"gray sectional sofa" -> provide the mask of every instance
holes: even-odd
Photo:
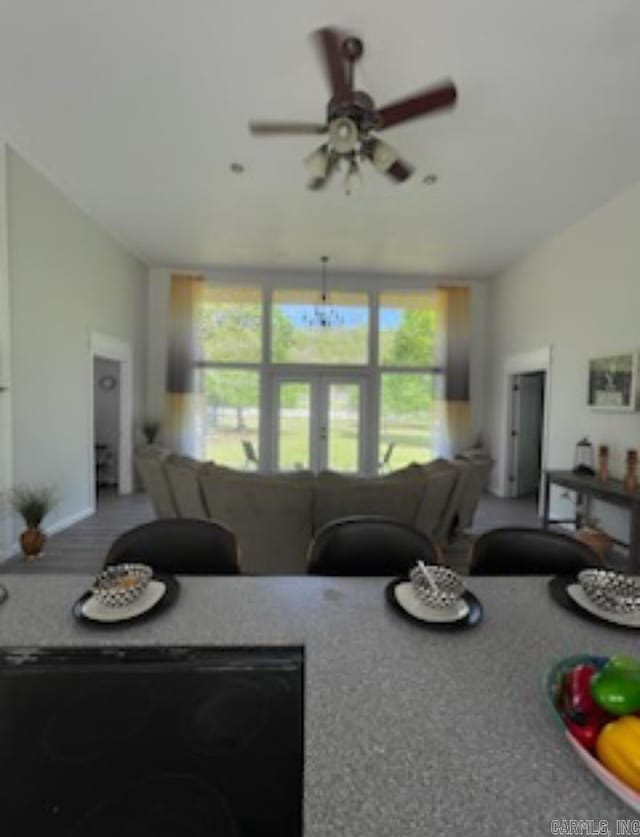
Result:
[[[374,477],[353,477],[329,471],[316,475],[309,471],[270,474],[236,470],[172,453],[150,445],[136,454],[137,471],[158,517],[185,517],[215,519],[235,532],[239,542],[243,571],[255,574],[301,574],[305,572],[308,546],[318,528],[335,519],[356,514],[382,515],[408,523],[430,534],[441,547],[470,525],[480,495],[486,484],[492,462],[485,452],[473,449],[451,461],[438,459],[426,464],[414,464],[386,475]]]

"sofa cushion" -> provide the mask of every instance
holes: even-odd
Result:
[[[207,465],[190,457],[171,453],[165,460],[165,469],[178,515],[184,517],[207,519],[208,515],[204,502],[198,474]]]
[[[481,496],[487,485],[493,462],[489,455],[477,453],[471,456],[463,455],[455,460],[455,464],[466,469],[466,477],[459,501],[457,512],[458,518],[457,523],[458,529],[463,530],[471,526],[474,514]]]
[[[208,481],[207,504],[213,510],[212,517],[234,531],[239,544],[241,570],[253,574],[302,574],[306,568],[306,553],[311,535],[312,482],[296,474],[286,475],[270,475],[242,474],[238,476],[218,476]]]
[[[299,470],[288,472],[280,472],[272,474],[258,473],[254,471],[241,471],[225,466],[219,465],[214,462],[209,462],[202,465],[198,473],[199,482],[203,497],[205,509],[208,516],[217,519],[216,513],[220,494],[220,481],[231,478],[237,480],[251,480],[255,478],[282,481],[287,484],[296,483],[312,484],[315,478],[313,472],[304,470]]]
[[[165,469],[165,461],[169,452],[157,446],[150,445],[139,450],[135,456],[135,466],[145,490],[149,497],[156,516],[160,518],[177,517],[177,510]]]
[[[317,478],[318,483],[325,483],[356,484],[360,484],[364,481],[373,479],[378,480],[391,480],[407,478],[412,478],[419,481],[424,479],[423,466],[416,463],[412,463],[400,469],[371,477],[364,477],[342,472],[327,470],[322,471],[318,473]]]
[[[315,488],[313,520],[314,532],[333,520],[354,515],[379,515],[410,524],[414,523],[416,512],[424,489],[423,480],[403,477],[398,479],[359,478],[318,482]]]

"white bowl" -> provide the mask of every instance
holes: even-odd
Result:
[[[636,612],[640,610],[640,579],[613,571],[598,569],[589,569],[581,571],[578,575],[578,580],[585,593],[592,603],[604,610],[620,614]]]
[[[110,566],[99,574],[92,588],[92,592],[101,604],[110,607],[121,607],[130,604],[138,599],[147,587],[153,575],[151,567],[138,563],[124,563]]]
[[[465,591],[465,586],[460,576],[455,572],[447,567],[436,565],[425,565],[422,561],[418,563],[410,572],[409,577],[416,595],[426,606],[443,609],[452,607],[458,603]]]

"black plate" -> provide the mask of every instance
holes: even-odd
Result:
[[[100,628],[116,628],[128,624],[145,620],[165,610],[174,603],[179,594],[180,586],[176,578],[168,574],[154,574],[153,579],[162,581],[166,587],[164,594],[155,605],[145,612],[129,618],[113,622],[103,622],[86,617],[82,611],[82,605],[93,595],[89,589],[73,604],[72,613],[77,620],[85,625]]]
[[[442,630],[456,630],[473,627],[481,622],[483,615],[482,603],[476,598],[474,594],[467,590],[462,597],[469,607],[468,613],[459,619],[449,622],[433,622],[420,619],[407,612],[396,599],[395,588],[398,584],[407,582],[408,578],[398,578],[393,580],[386,586],[385,591],[387,602],[406,619],[414,624],[418,624],[426,628]]]
[[[607,625],[608,627],[615,628],[627,631],[629,630],[636,631],[640,629],[635,626],[619,624],[611,621],[604,616],[599,616],[585,609],[567,593],[567,587],[572,584],[578,583],[576,575],[558,575],[549,580],[548,586],[551,596],[559,605],[570,612],[578,615],[587,620]]]

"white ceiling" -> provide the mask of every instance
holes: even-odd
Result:
[[[326,252],[336,267],[384,271],[411,271],[472,277],[491,274],[640,178],[640,48],[640,2],[627,0],[396,0],[224,0],[0,0],[0,136],[42,171],[88,213],[152,266],[217,264],[311,266]],[[246,129],[249,118],[323,119],[328,92],[307,33],[326,23],[350,29],[364,38],[366,50],[358,80],[380,105],[450,75],[457,84],[460,99],[456,110],[390,129],[384,136],[418,167],[418,176],[398,187],[368,168],[364,190],[347,198],[337,182],[323,193],[309,193],[301,160],[318,142],[315,137],[255,139]],[[239,177],[228,170],[232,160],[244,163],[247,172]],[[423,186],[422,175],[434,172],[440,177],[436,186]]]

